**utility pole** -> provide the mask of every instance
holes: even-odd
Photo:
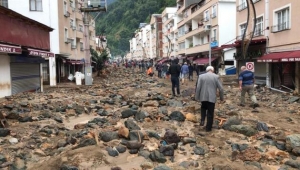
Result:
[[[92,71],[91,62],[90,45],[90,41],[89,28],[90,24],[89,19],[90,21],[89,14],[91,12],[107,11],[107,5],[106,0],[85,0],[84,5],[81,9],[80,7],[80,11],[84,13],[84,20],[83,18],[84,26],[84,34],[85,52],[85,85],[92,85]]]

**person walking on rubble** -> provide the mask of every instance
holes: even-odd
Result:
[[[201,119],[200,126],[204,126],[206,115],[207,113],[207,117],[206,130],[208,132],[212,130],[213,121],[214,117],[214,113],[215,105],[217,97],[217,88],[219,91],[220,99],[223,103],[224,98],[223,95],[223,88],[218,76],[214,72],[214,68],[211,66],[207,66],[206,71],[207,73],[200,75],[199,76],[197,84],[195,96],[195,100],[200,101],[201,103]]]
[[[171,76],[172,90],[172,92],[173,96],[177,96],[175,94],[175,87],[177,91],[177,95],[180,95],[180,85],[179,78],[181,70],[181,68],[179,64],[178,65],[178,60],[174,60],[172,64],[169,68],[168,72]]]
[[[239,88],[241,92],[240,105],[240,106],[244,107],[245,105],[245,95],[247,92],[252,101],[252,105],[254,108],[259,106],[257,102],[256,95],[255,97],[254,90],[254,86],[255,80],[254,73],[251,71],[247,70],[245,66],[242,66],[241,69],[241,73],[239,75]]]

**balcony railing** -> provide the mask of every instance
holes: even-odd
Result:
[[[242,3],[238,6],[237,7],[237,11],[241,11],[247,8],[247,4],[248,3],[244,2]]]
[[[272,33],[277,32],[278,32],[286,30],[290,29],[289,28],[289,22],[285,22],[278,24],[271,27],[271,32],[274,32]]]
[[[216,41],[216,37],[212,37],[211,39],[211,43],[212,42]]]
[[[258,29],[254,31],[254,35],[255,37],[260,36],[264,35],[263,34],[263,32],[261,28]]]

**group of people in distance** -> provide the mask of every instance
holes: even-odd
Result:
[[[200,126],[204,126],[207,117],[207,120],[205,130],[208,132],[212,131],[212,127],[213,123],[214,115],[215,104],[217,100],[217,91],[219,91],[220,102],[224,104],[224,96],[223,87],[218,75],[216,74],[213,66],[207,66],[205,73],[199,75],[196,83],[195,96],[195,100],[201,102],[201,117]],[[240,102],[239,106],[244,107],[245,105],[245,95],[247,92],[252,101],[252,107],[258,107],[257,99],[254,93],[254,85],[255,81],[254,74],[252,71],[247,70],[245,66],[241,66],[241,71],[238,78],[239,80],[239,87],[241,94]],[[178,60],[173,60],[172,64],[167,68],[167,74],[171,76],[172,89],[172,93],[173,97],[180,96],[180,77],[183,83],[190,75],[189,72],[189,67],[186,62],[181,66],[178,64]],[[148,67],[147,74],[152,77],[154,74],[152,67]]]

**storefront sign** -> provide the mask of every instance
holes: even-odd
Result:
[[[252,59],[260,57],[263,55],[265,50],[261,49],[257,49],[259,50],[252,50],[247,52],[246,55],[246,59]],[[242,57],[243,56],[241,51],[238,51],[235,55],[234,53],[234,58],[237,59],[241,59]]]
[[[22,51],[21,47],[16,46],[12,46],[8,45],[0,44],[0,53],[6,53],[17,54],[21,54],[22,52]]]
[[[300,58],[284,58],[280,59],[273,59],[261,60],[257,60],[257,62],[295,62],[300,61]]]
[[[212,42],[211,42],[210,46],[212,47],[210,48],[218,47],[218,41],[214,41]]]
[[[28,49],[29,53],[29,55],[34,56],[39,56],[44,58],[53,57],[54,57],[54,53],[49,52],[45,51],[43,51],[32,49]]]

